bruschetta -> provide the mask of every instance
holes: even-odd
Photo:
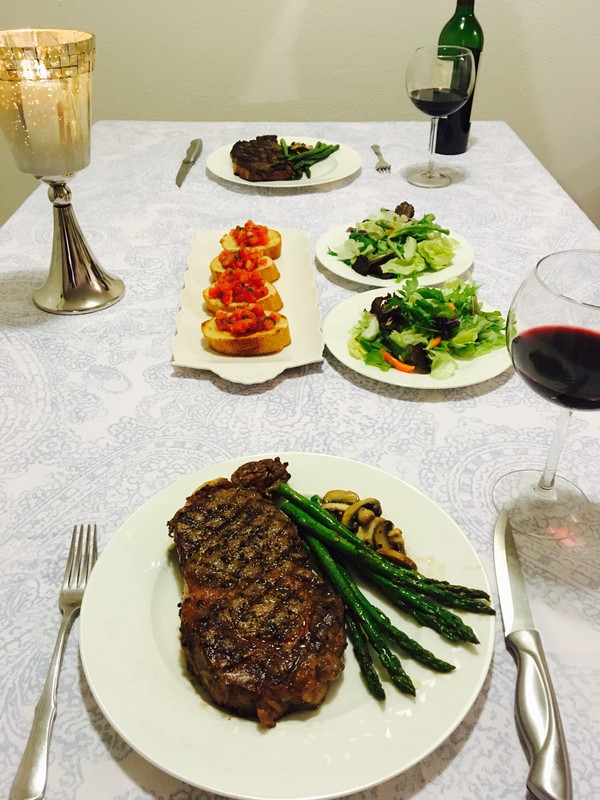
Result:
[[[217,311],[214,316],[202,323],[202,332],[212,349],[220,353],[237,356],[255,356],[278,352],[291,343],[291,339],[288,320],[285,316],[274,311],[266,311],[256,304],[252,304],[226,311]]]
[[[231,230],[221,238],[220,242],[223,249],[231,251],[246,247],[258,247],[262,248],[264,254],[276,259],[280,257],[282,248],[282,238],[279,232],[262,225],[256,225],[252,220],[248,220],[243,226],[237,226]]]

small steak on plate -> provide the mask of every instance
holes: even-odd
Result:
[[[291,165],[283,159],[282,151],[276,135],[261,135],[252,140],[240,140],[233,145],[230,153],[232,161],[234,174],[245,180],[253,182],[287,180],[293,179],[293,170]]]

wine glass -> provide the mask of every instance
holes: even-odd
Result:
[[[82,233],[72,207],[70,189],[66,182],[76,172],[88,166],[90,159],[90,130],[91,80],[95,57],[95,36],[83,31],[53,29],[0,30],[0,125],[20,171],[34,176],[49,186],[48,195],[53,206],[54,228],[50,268],[44,284],[33,292],[33,301],[41,310],[63,315],[87,313],[105,308],[120,300],[124,292],[124,282],[108,275],[94,257]]]
[[[417,48],[409,61],[406,71],[406,89],[410,99],[419,110],[431,116],[428,166],[414,169],[407,174],[408,182],[418,187],[433,188],[446,186],[453,182],[451,177],[435,169],[433,159],[437,134],[438,119],[459,110],[467,101],[473,91],[475,79],[475,64],[472,52],[468,48],[448,45],[434,45]]]
[[[588,410],[600,408],[600,251],[574,250],[554,253],[542,259],[517,290],[507,316],[507,343],[515,369],[528,386],[541,396],[560,407],[559,418],[543,472],[528,469],[511,472],[499,479],[493,488],[493,499],[498,510],[507,509],[513,527],[520,532],[566,539],[590,505],[582,491],[572,483],[556,475],[557,467],[573,409]]]

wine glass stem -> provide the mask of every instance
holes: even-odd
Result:
[[[572,409],[566,407],[561,409],[554,433],[550,449],[544,470],[536,487],[536,491],[544,496],[548,496],[554,493],[554,485],[558,463],[565,440],[572,412]]]
[[[429,158],[426,175],[429,178],[433,177],[434,173],[434,156],[436,143],[438,122],[438,117],[432,117],[431,119],[429,143]]]

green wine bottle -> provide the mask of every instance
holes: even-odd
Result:
[[[478,69],[480,55],[483,48],[484,40],[483,32],[474,12],[474,0],[458,0],[455,13],[442,29],[439,38],[439,44],[468,47],[473,53],[476,69]],[[474,89],[468,101],[457,111],[444,118],[439,119],[437,131],[436,146],[436,152],[449,155],[463,153],[467,150],[471,121],[471,112],[473,100]]]

